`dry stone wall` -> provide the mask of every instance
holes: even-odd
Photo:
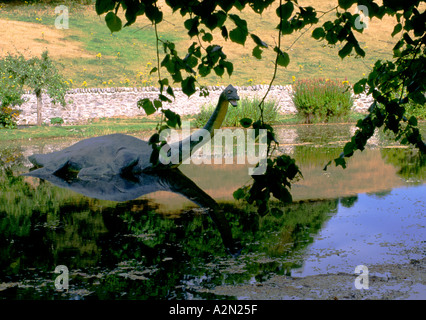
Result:
[[[50,123],[50,119],[59,117],[63,119],[65,124],[84,123],[91,119],[117,117],[132,117],[144,115],[144,110],[137,107],[137,101],[144,98],[154,99],[158,97],[159,89],[154,87],[126,88],[86,88],[69,90],[65,96],[66,106],[54,105],[46,94],[42,94],[43,108],[42,114],[44,123]],[[174,89],[175,98],[172,103],[163,103],[164,107],[172,110],[180,115],[195,114],[199,113],[202,107],[209,104],[216,105],[224,86],[208,86],[209,96],[203,97],[197,93],[188,98],[179,87]],[[280,112],[286,114],[297,112],[292,100],[292,86],[272,86],[267,98],[277,101]],[[18,121],[18,125],[31,125],[36,123],[36,96],[28,92],[24,96],[25,102],[18,108],[21,112]],[[265,84],[246,87],[237,87],[240,98],[252,98],[257,97],[262,98],[268,88]],[[354,110],[358,112],[365,112],[373,100],[369,97],[364,95],[355,96]]]

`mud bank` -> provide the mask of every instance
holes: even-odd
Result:
[[[319,300],[365,300],[369,299],[380,300],[421,300],[426,299],[426,279],[425,266],[426,258],[419,260],[413,259],[402,264],[381,264],[370,266],[368,279],[368,289],[355,289],[355,281],[359,274],[349,274],[345,273],[329,274],[322,274],[304,277],[292,277],[276,276],[264,282],[247,285],[231,286],[220,286],[208,291],[215,294],[236,297],[239,299],[262,300]]]

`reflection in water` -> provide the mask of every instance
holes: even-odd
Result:
[[[271,216],[260,218],[257,214],[229,204],[223,204],[222,209],[234,235],[245,245],[237,258],[230,257],[223,248],[222,236],[206,215],[194,209],[185,211],[177,218],[173,219],[157,214],[155,205],[143,199],[120,202],[88,198],[44,182],[36,186],[32,185],[22,176],[17,177],[7,171],[0,177],[11,193],[2,197],[0,236],[1,249],[0,266],[4,272],[0,279],[0,296],[8,298],[82,298],[107,298],[146,299],[153,297],[159,299],[200,297],[209,298],[205,290],[224,283],[240,283],[253,280],[260,281],[274,274],[287,274],[296,266],[301,265],[300,250],[313,241],[312,237],[335,210],[338,201],[334,200],[311,203],[300,203],[287,206],[282,216]],[[53,285],[55,265],[64,264],[70,269],[70,290],[67,294],[56,291]]]
[[[424,258],[425,254],[424,240],[426,239],[425,216],[424,217],[426,202],[424,196],[426,192],[426,184],[420,186],[399,188],[377,194],[360,194],[354,207],[348,208],[341,200],[338,209],[338,213],[331,218],[323,229],[315,236],[315,240],[307,251],[308,258],[304,260],[303,268],[294,272],[293,275],[304,276],[319,274],[344,272],[351,274],[357,265],[371,266],[384,263],[395,263],[415,261]]]
[[[251,207],[232,201],[232,192],[247,181],[247,169],[242,166],[187,166],[164,177],[156,177],[150,187],[145,186],[150,177],[132,181],[125,181],[115,178],[97,185],[95,195],[92,185],[74,181],[46,181],[19,175],[29,170],[24,166],[26,149],[0,149],[0,266],[0,298],[15,299],[219,299],[223,297],[212,294],[210,290],[220,285],[258,283],[277,275],[299,275],[343,271],[346,267],[352,271],[355,264],[375,262],[375,257],[390,255],[397,260],[409,257],[404,250],[417,246],[424,236],[424,169],[410,149],[371,149],[355,155],[346,171],[334,167],[324,174],[322,166],[340,150],[338,146],[326,145],[296,130],[299,144],[292,146],[293,155],[301,165],[304,178],[292,188],[297,202],[284,207],[277,203],[281,210],[260,218]],[[202,207],[215,208],[208,211],[193,206],[183,206],[173,217],[165,215],[157,200],[168,202],[177,192]],[[69,292],[56,291],[54,284],[56,265],[66,265],[70,271]],[[231,247],[228,239],[238,239],[242,248],[238,256],[230,256],[225,247]],[[139,196],[155,190],[167,191],[156,198],[157,193]],[[345,129],[338,140],[344,140],[349,133]],[[315,137],[319,132],[310,129]]]
[[[239,249],[232,237],[229,225],[222,211],[214,199],[213,199],[178,169],[171,169],[148,173],[142,173],[125,178],[120,175],[102,176],[92,179],[86,179],[82,180],[75,177],[71,179],[65,179],[52,174],[48,175],[44,174],[42,179],[48,181],[59,187],[65,188],[84,195],[91,198],[118,201],[122,202],[132,200],[151,193],[161,191],[166,191],[180,194],[201,207],[206,208],[211,218],[216,225],[222,237],[224,244],[232,255],[238,254]],[[31,171],[24,176],[33,176]],[[38,177],[36,173],[34,176]]]

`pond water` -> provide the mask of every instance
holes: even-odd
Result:
[[[260,217],[253,208],[232,199],[233,191],[250,181],[246,165],[192,165],[180,166],[184,175],[219,203],[221,223],[213,223],[215,214],[196,205],[178,192],[157,191],[126,201],[116,201],[88,196],[50,182],[20,175],[31,168],[27,157],[34,153],[47,153],[71,145],[75,140],[50,140],[0,146],[0,161],[4,167],[0,172],[0,299],[245,299],[237,288],[246,285],[261,285],[273,278],[303,278],[317,275],[346,273],[353,274],[356,265],[398,264],[424,259],[426,238],[425,219],[426,170],[424,160],[419,158],[415,150],[394,145],[381,132],[375,135],[364,152],[354,154],[345,170],[331,166],[323,172],[324,165],[339,154],[355,128],[348,125],[323,125],[319,126],[285,126],[276,128],[280,142],[280,152],[288,153],[297,160],[304,177],[292,186],[293,203],[285,206],[276,203],[283,213]],[[55,273],[55,267],[65,265],[69,273],[69,290],[58,290],[54,282],[61,273]],[[238,254],[230,254],[226,247],[229,242],[229,232],[239,247]],[[426,298],[426,287],[424,281],[417,286],[419,296]],[[221,291],[215,288],[228,288]]]

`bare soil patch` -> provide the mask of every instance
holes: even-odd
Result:
[[[35,23],[8,20],[0,19],[0,24],[3,28],[0,28],[0,56],[5,56],[9,52],[19,52],[23,54],[27,57],[32,56],[40,56],[43,51],[49,49],[49,55],[53,58],[87,57],[91,56],[82,48],[80,43],[68,40],[64,40],[67,31],[58,29]]]

